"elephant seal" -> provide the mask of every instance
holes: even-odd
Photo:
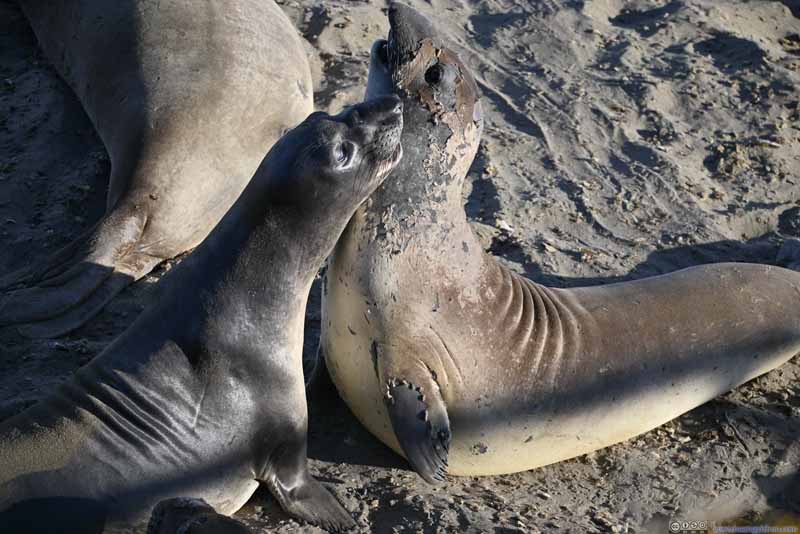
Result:
[[[183,498],[172,498],[158,503],[153,510],[147,529],[147,534],[251,534],[250,530],[242,523],[232,518],[219,514],[207,503],[201,499]]]
[[[165,499],[187,495],[202,499],[223,515],[235,513],[263,481],[287,513],[327,529],[347,528],[354,523],[335,498],[308,474],[306,455],[307,410],[302,365],[303,328],[306,303],[312,281],[356,208],[392,170],[401,157],[402,102],[392,95],[353,107],[337,116],[316,112],[274,145],[240,198],[200,247],[163,281],[161,298],[105,350],[47,398],[0,425],[0,525],[14,533],[41,532],[54,524],[64,532],[99,533],[105,525],[130,525],[145,520],[153,505]]]
[[[437,482],[448,472],[455,475],[489,475],[523,471],[580,455],[627,439],[651,429],[787,361],[800,350],[800,273],[779,268],[752,264],[721,264],[690,268],[669,275],[599,287],[556,289],[541,286],[507,269],[485,252],[470,228],[463,209],[462,184],[479,144],[482,122],[478,91],[468,69],[437,35],[429,22],[409,7],[395,4],[389,10],[389,40],[373,47],[367,96],[393,88],[404,98],[403,160],[388,181],[356,212],[330,258],[323,298],[322,349],[330,375],[343,399],[369,431],[406,458],[426,481]]]
[[[22,334],[31,337],[51,337],[65,334],[90,320],[119,290],[148,273],[158,263],[197,246],[211,231],[241,193],[267,151],[283,132],[301,122],[314,109],[310,68],[299,36],[284,12],[271,0],[237,0],[220,4],[207,0],[120,0],[112,2],[101,0],[21,0],[21,6],[46,56],[77,95],[106,148],[111,162],[106,216],[77,239],[41,263],[0,277],[0,325],[18,324]]]

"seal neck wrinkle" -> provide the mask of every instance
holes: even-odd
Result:
[[[585,310],[566,293],[560,290],[539,285],[510,270],[487,256],[489,267],[480,292],[480,301],[477,305],[486,320],[492,320],[495,331],[504,333],[497,338],[505,340],[504,346],[493,348],[500,353],[508,354],[510,358],[527,362],[526,371],[530,382],[544,388],[555,387],[564,373],[571,373],[580,361],[582,354],[581,332],[576,328],[576,315],[586,316]]]

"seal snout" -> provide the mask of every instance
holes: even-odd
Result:
[[[372,110],[377,116],[376,118],[383,124],[396,124],[402,122],[403,104],[402,100],[395,94],[380,97],[366,104],[374,106]]]
[[[402,121],[403,102],[397,95],[391,94],[382,96],[369,100],[351,108],[347,121],[349,125],[354,126],[365,124],[382,124],[393,125]]]
[[[349,127],[357,130],[357,135],[366,149],[372,153],[377,161],[384,162],[397,159],[403,123],[403,102],[398,96],[393,94],[375,98],[352,107],[348,112],[344,120]]]
[[[366,94],[371,96],[392,94],[395,90],[391,72],[390,45],[388,41],[384,39],[379,39],[374,42],[370,51],[370,63],[367,84]]]
[[[373,44],[370,53],[370,57],[374,59],[379,65],[385,68],[388,68],[389,62],[389,42],[385,39],[378,39]]]
[[[391,55],[399,59],[412,54],[423,39],[428,39],[440,44],[442,40],[433,23],[424,15],[408,5],[397,2],[391,2],[388,14],[390,26],[389,45]]]

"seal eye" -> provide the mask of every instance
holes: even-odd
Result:
[[[438,64],[436,64],[427,69],[425,73],[425,78],[426,82],[432,85],[438,84],[441,81],[443,72],[442,71],[442,67]]]
[[[343,167],[347,165],[350,161],[354,152],[353,148],[352,143],[348,142],[343,142],[336,145],[333,154],[336,162],[338,163],[339,167]]]

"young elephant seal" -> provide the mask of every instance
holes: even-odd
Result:
[[[77,95],[106,148],[112,163],[105,216],[82,236],[43,262],[0,278],[0,325],[19,324],[21,333],[30,337],[50,337],[65,334],[90,320],[119,290],[148,273],[154,266],[198,245],[221,219],[245,187],[266,152],[285,130],[300,123],[313,109],[310,68],[299,36],[287,17],[272,0],[233,0],[226,2],[175,0],[21,0],[21,5],[45,54]]]
[[[404,157],[392,181],[385,183],[353,217],[330,259],[323,311],[323,350],[332,379],[349,407],[372,433],[405,457],[427,481],[440,481],[446,471],[458,475],[484,475],[519,472],[586,453],[643,433],[787,361],[800,350],[800,274],[780,268],[748,264],[709,265],[630,283],[567,290],[542,287],[508,270],[484,252],[465,218],[462,193],[463,181],[477,149],[482,122],[477,90],[468,69],[432,30],[430,23],[406,6],[391,6],[389,41],[373,48],[368,95],[394,86],[404,98]]]
[[[309,475],[306,458],[307,411],[301,358],[306,301],[311,283],[357,206],[377,187],[401,158],[402,103],[393,95],[362,104],[334,117],[318,112],[283,137],[271,150],[240,198],[202,245],[164,281],[162,298],[104,351],[51,396],[0,425],[0,523],[14,532],[41,532],[56,523],[63,532],[99,533],[104,524],[132,524],[145,519],[154,505],[164,499],[186,495],[205,500],[220,513],[231,514],[241,507],[263,481],[287,513],[328,529],[348,528],[353,521],[331,494]]]

